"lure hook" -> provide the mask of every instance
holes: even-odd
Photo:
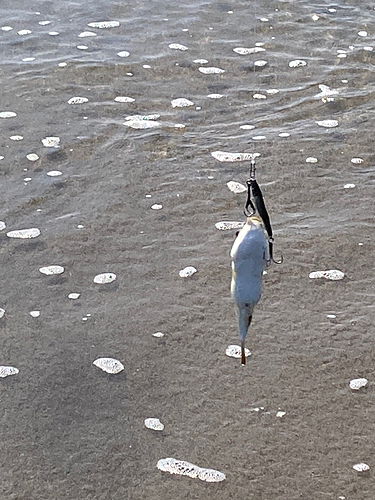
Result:
[[[256,213],[256,209],[251,199],[251,196],[252,184],[255,180],[256,165],[254,159],[251,159],[249,178],[246,182],[248,190],[247,191],[247,198],[244,210],[244,213],[246,217],[250,217],[254,215]],[[251,207],[251,212],[249,211],[249,207]]]
[[[279,260],[275,260],[273,256],[273,246],[274,240],[271,236],[268,241],[269,245],[269,252],[270,258],[269,260],[271,261],[275,264],[282,264],[283,262],[283,256],[282,254]]]
[[[248,190],[247,191],[247,198],[244,209],[244,214],[246,217],[250,217],[254,215],[256,213],[256,209],[251,199],[251,180],[246,181],[246,182]],[[251,212],[249,211],[249,207],[251,207]]]

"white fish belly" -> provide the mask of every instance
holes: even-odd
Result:
[[[237,305],[240,307],[246,304],[252,304],[254,305],[258,303],[261,297],[262,286],[261,279],[255,280],[253,276],[243,276],[239,279],[232,279],[232,283],[231,287],[232,297]]]
[[[236,305],[240,307],[245,304],[256,304],[259,300],[261,296],[263,271],[266,264],[267,252],[267,243],[263,229],[261,224],[247,223],[240,232],[233,245],[231,253],[232,263],[232,278],[231,289],[232,297],[236,303]]]

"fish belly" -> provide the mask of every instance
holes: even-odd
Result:
[[[256,304],[259,300],[261,296],[262,282],[262,276],[266,261],[266,254],[267,244],[263,230],[259,228],[248,230],[242,237],[242,239],[234,243],[231,254],[232,260],[232,279],[231,288],[232,296],[238,306],[242,304]],[[237,236],[241,237],[241,233]]]

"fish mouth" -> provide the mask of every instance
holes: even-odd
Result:
[[[255,215],[255,216],[248,217],[247,222],[250,225],[255,225],[257,226],[262,224],[262,219],[258,216]]]

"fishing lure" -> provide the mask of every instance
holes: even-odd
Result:
[[[251,160],[250,174],[250,178],[246,181],[248,189],[247,197],[244,212],[247,217],[253,216],[257,211],[263,223],[268,235],[269,259],[267,262],[267,267],[272,262],[280,265],[283,261],[283,257],[278,261],[275,260],[273,256],[273,247],[274,241],[272,228],[270,220],[264,201],[262,192],[256,180],[255,175],[256,168],[254,159]],[[255,202],[255,207],[251,199],[251,193]],[[251,206],[252,212],[248,211]]]

